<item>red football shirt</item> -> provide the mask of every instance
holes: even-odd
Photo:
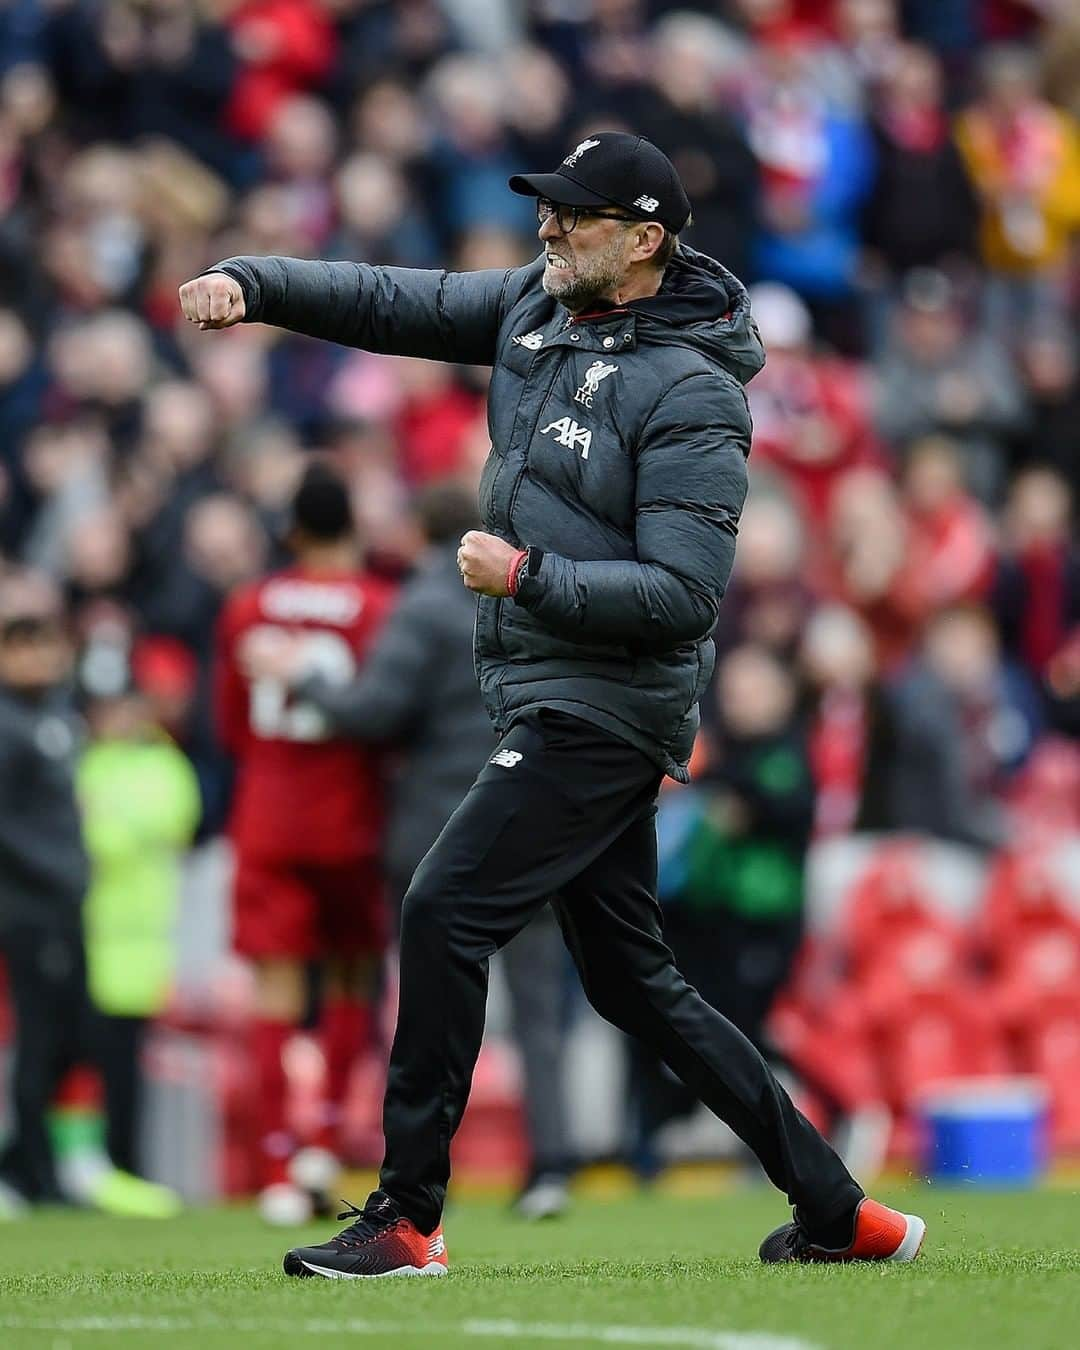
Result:
[[[328,863],[373,856],[382,844],[384,810],[378,754],[357,742],[331,734],[323,715],[274,679],[249,680],[238,659],[242,642],[260,629],[281,629],[293,635],[303,634],[310,668],[339,683],[350,681],[394,600],[392,586],[362,573],[314,574],[295,566],[234,591],[226,603],[219,622],[215,660],[215,710],[221,740],[237,759],[237,775],[229,830],[237,850],[248,858],[285,863]]]

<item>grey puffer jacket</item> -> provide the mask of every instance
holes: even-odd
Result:
[[[480,598],[473,646],[477,672],[488,713],[499,731],[525,708],[550,705],[593,722],[639,747],[667,773],[684,782],[698,717],[696,705],[714,665],[712,632],[731,569],[738,520],[744,500],[751,425],[743,385],[762,367],[764,356],[743,285],[715,261],[680,246],[657,295],[575,319],[542,289],[543,257],[520,269],[453,273],[276,258],[236,257],[215,266],[242,284],[248,321],[260,321],[374,351],[493,366],[488,413],[492,449],[481,479],[480,502],[485,530],[535,552],[515,599]]]

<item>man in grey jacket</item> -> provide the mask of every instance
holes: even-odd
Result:
[[[272,258],[233,258],[180,288],[183,312],[203,329],[256,320],[383,352],[492,365],[488,418],[492,447],[480,484],[482,531],[466,531],[457,557],[465,586],[479,596],[474,649],[480,688],[501,741],[412,879],[402,912],[400,1008],[384,1107],[386,1152],[378,1189],[337,1238],[286,1254],[287,1273],[337,1278],[444,1272],[447,1260],[440,1222],[449,1172],[449,1144],[464,1109],[483,1027],[488,959],[550,901],[593,1006],[613,1023],[643,1039],[747,1143],[796,1208],[795,1219],[764,1239],[760,1256],[769,1261],[915,1257],[926,1225],[871,1201],[787,1095],[754,1047],[684,981],[663,941],[656,883],[655,799],[664,773],[683,782],[713,657],[711,634],[732,564],[738,519],[745,495],[750,423],[743,387],[764,357],[743,286],[719,264],[677,243],[691,208],[671,161],[647,140],[627,133],[599,132],[580,141],[554,173],[514,177],[510,188],[535,197],[543,256],[524,268],[458,274]]]

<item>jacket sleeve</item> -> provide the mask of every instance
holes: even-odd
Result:
[[[524,269],[457,272],[374,266],[363,263],[315,261],[276,256],[243,256],[223,260],[208,271],[227,273],[243,287],[246,322],[261,322],[322,339],[377,352],[472,364],[492,364],[495,355],[496,339],[508,293],[524,282]]]
[[[647,422],[638,445],[636,491],[636,561],[576,561],[545,552],[537,574],[523,578],[514,598],[554,632],[571,640],[620,642],[644,650],[665,651],[706,636],[713,628],[732,567],[737,527],[747,488],[746,458],[750,447],[750,419],[743,393],[725,378],[703,373],[687,377],[664,395]]]
[[[297,696],[321,710],[335,731],[368,742],[391,742],[402,738],[425,708],[439,666],[438,645],[430,640],[439,622],[438,608],[420,586],[408,589],[386,623],[356,678],[347,684],[337,686],[318,674],[304,676],[293,685]]]

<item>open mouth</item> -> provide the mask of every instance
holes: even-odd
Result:
[[[560,269],[570,270],[571,265],[567,259],[552,253],[546,253],[546,259],[547,265]]]

